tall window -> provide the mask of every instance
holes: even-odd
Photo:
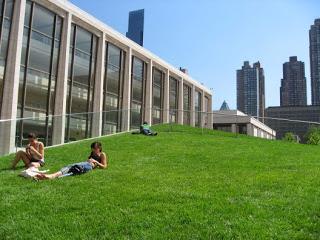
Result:
[[[195,97],[195,103],[194,101],[195,107],[195,125],[196,127],[200,127],[201,125],[201,115],[202,117],[201,108],[202,108],[201,105],[201,93],[197,91],[196,90]]]
[[[1,0],[0,3],[0,113],[1,111],[2,101],[4,80],[5,76],[4,77],[7,56],[8,46],[9,37],[10,33],[12,16],[13,10],[14,1],[12,0]]]
[[[103,126],[103,135],[105,135],[121,131],[121,113],[122,99],[123,77],[124,52],[119,48],[109,43],[108,43],[106,48],[106,67],[104,89],[104,103]]]
[[[23,41],[21,61],[18,107],[18,117],[31,119],[24,120],[17,123],[18,145],[23,145],[28,132],[35,132],[38,136],[46,145],[50,145],[52,140],[52,117],[54,109],[55,90],[57,71],[61,34],[62,18],[54,13],[31,1],[27,1],[26,7],[24,32]]]
[[[184,93],[183,100],[183,105],[184,115],[183,113],[184,119],[184,125],[190,125],[191,107],[191,87],[188,87],[190,86],[184,84],[183,89],[183,95]]]
[[[131,80],[132,78],[131,101],[131,127],[132,129],[137,128],[141,125],[143,117],[143,106],[144,100],[145,78],[145,73],[144,69],[146,69],[145,64],[143,61],[135,57],[133,57],[132,66],[132,75]]]
[[[67,110],[68,117],[67,115],[66,141],[73,141],[91,137],[92,114],[88,114],[88,112],[92,112],[93,106],[93,92],[96,55],[97,41],[97,37],[91,33],[78,26],[73,24],[72,26],[70,50],[69,65],[68,91]]]
[[[158,124],[162,122],[163,104],[163,85],[164,73],[161,71],[155,68],[153,70],[153,92],[152,111],[152,118],[153,124]]]
[[[170,87],[169,102],[170,122],[176,123],[177,122],[178,108],[178,82],[175,78],[171,77],[170,78]]]

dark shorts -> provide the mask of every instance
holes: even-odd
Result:
[[[30,161],[33,163],[39,163],[42,168],[45,164],[45,160],[44,159],[40,160],[33,158],[32,157]]]
[[[79,163],[71,164],[61,169],[60,172],[61,172],[63,176],[64,175],[68,174],[70,170],[73,166],[77,165],[81,166],[84,170],[84,173],[91,171],[93,169],[92,165],[88,162],[83,162]]]

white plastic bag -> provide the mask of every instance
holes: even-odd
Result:
[[[31,167],[27,169],[22,171],[19,175],[20,176],[26,178],[33,178],[38,174],[43,173],[47,173],[49,170],[40,171],[38,168],[34,167]]]

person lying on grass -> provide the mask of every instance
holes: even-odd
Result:
[[[44,157],[44,144],[41,142],[37,140],[37,136],[33,133],[29,133],[28,136],[28,140],[29,142],[24,152],[23,150],[17,152],[15,158],[12,162],[11,168],[14,170],[21,159],[24,162],[25,168],[34,167],[38,168],[44,166],[45,162]]]
[[[106,154],[102,151],[102,144],[99,142],[95,142],[91,144],[91,153],[87,161],[68,165],[68,166],[64,167],[59,171],[55,173],[51,174],[37,174],[34,178],[37,180],[41,180],[52,179],[69,176],[78,175],[86,173],[92,170],[97,168],[106,169],[108,166],[108,158]]]

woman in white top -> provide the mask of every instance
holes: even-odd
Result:
[[[33,167],[37,167],[38,168],[43,166],[45,162],[44,159],[44,145],[42,142],[38,141],[36,136],[34,133],[30,133],[29,135],[28,133],[28,139],[29,143],[27,146],[25,151],[18,151],[15,158],[12,163],[12,169],[15,169],[20,160],[24,161],[25,168]]]

